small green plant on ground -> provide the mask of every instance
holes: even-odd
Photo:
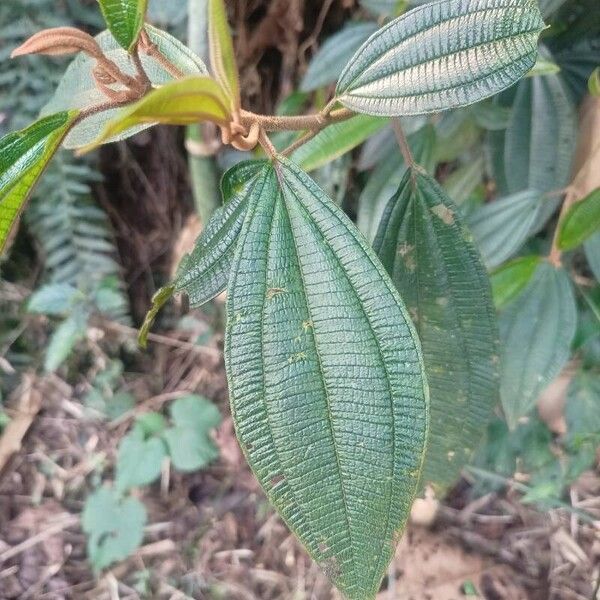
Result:
[[[371,22],[344,30],[344,41],[324,46],[302,82],[305,93],[337,80],[335,93],[311,115],[288,114],[291,106],[302,107],[306,97],[292,97],[278,115],[257,114],[242,106],[239,78],[223,1],[208,0],[210,67],[178,40],[147,23],[145,0],[99,0],[108,30],[95,37],[67,26],[40,31],[16,49],[12,55],[78,53],[37,122],[0,140],[0,247],[4,245],[32,189],[61,145],[84,153],[105,143],[124,139],[158,123],[189,126],[208,120],[219,128],[223,144],[254,155],[227,171],[222,180],[223,205],[215,211],[171,284],[158,293],[140,336],[141,345],[161,306],[176,292],[187,294],[193,307],[201,305],[228,289],[225,355],[232,414],[241,448],[272,504],[330,579],[349,600],[374,599],[402,533],[415,495],[428,486],[443,494],[472,456],[500,398],[505,422],[489,427],[512,469],[520,439],[549,439],[534,420],[519,432],[541,392],[569,360],[578,329],[578,306],[564,258],[583,244],[590,269],[598,276],[599,196],[592,190],[581,193],[587,162],[569,182],[576,127],[573,102],[592,71],[579,63],[578,77],[560,77],[554,54],[537,40],[547,26],[535,0],[444,0],[416,7],[377,28]],[[207,432],[219,422],[213,405],[187,398],[173,403],[169,424],[158,414],[144,415],[120,444],[113,489],[102,487],[87,500],[83,521],[92,561],[98,570],[130,553],[140,543],[146,512],[129,490],[155,481],[167,456],[180,471],[200,468],[216,457]],[[344,211],[344,185],[331,186],[332,199],[307,173],[317,170],[317,179],[333,179],[323,168],[334,162],[338,174],[349,167],[343,156],[368,139],[360,159],[363,171],[374,169],[358,201],[356,226]],[[594,363],[574,379],[567,453],[596,441],[597,428],[582,417],[598,395]],[[481,157],[464,158],[483,129],[488,131],[491,162],[500,199],[485,205]],[[42,289],[29,305],[46,314],[62,314],[55,301],[85,307],[90,304],[77,288]],[[550,244],[525,246],[548,224],[562,196],[566,197]],[[433,177],[437,164],[464,161],[441,185]],[[531,500],[543,500],[558,490],[533,484]],[[557,470],[549,456],[534,456],[529,464]],[[595,319],[599,315],[595,298],[584,289],[582,295]],[[75,326],[67,319],[61,326],[70,345]],[[562,3],[542,1],[545,17]],[[404,3],[393,3],[390,15],[405,9]],[[482,456],[484,468],[496,457]],[[388,3],[367,2],[371,10]]]
[[[83,528],[88,537],[88,555],[94,567],[98,571],[129,556],[140,544],[143,538],[143,529],[147,519],[145,508],[141,501],[130,493],[132,489],[150,485],[160,478],[163,467],[168,459],[176,470],[183,472],[192,472],[203,468],[218,457],[218,452],[210,436],[210,431],[221,423],[221,417],[215,405],[202,396],[188,395],[175,400],[169,407],[169,419],[156,412],[148,412],[137,417],[130,431],[119,443],[115,469],[114,486],[101,486],[88,497],[85,503],[82,519]]]

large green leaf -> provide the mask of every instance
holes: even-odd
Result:
[[[42,114],[46,115],[66,110],[87,108],[91,106],[100,105],[106,103],[106,98],[95,83],[93,72],[97,61],[82,52],[72,62],[63,76],[54,96],[42,110]],[[145,29],[151,41],[165,57],[169,59],[184,75],[207,75],[208,71],[202,60],[178,40],[167,33],[147,24]],[[76,148],[84,146],[93,141],[104,127],[119,112],[118,108],[95,114],[76,124],[66,137],[64,144],[66,148]],[[135,76],[135,67],[129,54],[118,44],[109,31],[104,31],[95,38],[105,55],[117,65],[127,75]],[[151,56],[142,53],[140,57],[144,68],[154,86],[161,86],[172,80],[172,76]],[[117,139],[123,139],[151,125],[144,125],[119,135]]]
[[[332,125],[326,128],[293,153],[293,160],[305,170],[310,171],[318,168],[348,152],[359,145],[366,139],[383,128],[386,124],[386,119],[364,115],[358,115],[346,121]]]
[[[375,23],[365,22],[367,23],[350,23],[341,30],[330,37],[326,41],[312,59],[300,85],[301,91],[311,91],[336,82],[341,71],[351,57],[367,38],[379,28]]]
[[[265,167],[249,200],[248,211],[237,248],[228,293],[225,351],[233,418],[242,449],[271,501],[317,562],[349,600],[373,600],[408,515],[420,476],[428,422],[428,397],[418,340],[401,299],[381,263],[343,212],[297,166],[282,158]]]
[[[120,111],[106,126],[98,138],[83,148],[87,151],[141,124],[154,124],[161,123],[175,125],[185,125],[194,124],[204,120],[226,125],[230,119],[229,102],[220,84],[210,77],[198,76],[173,81],[146,94],[142,99]]]
[[[527,414],[534,406],[541,392],[560,372],[569,358],[571,343],[575,334],[577,318],[577,309],[569,277],[564,270],[556,268],[547,262],[543,262],[538,267],[530,282],[517,298],[501,312],[499,322],[502,347],[501,360],[501,398],[504,412],[510,427],[515,427],[519,419]]]
[[[461,468],[470,460],[498,399],[498,334],[489,281],[486,271],[454,204],[432,177],[416,169],[407,171],[396,194],[390,200],[383,215],[373,246],[407,305],[419,334],[430,391],[431,425],[428,449],[422,479],[423,485],[432,485],[440,492],[457,479]]]
[[[148,0],[98,0],[104,17],[108,27],[114,37],[125,50],[130,51],[137,42],[144,23]]]
[[[468,222],[479,249],[487,266],[491,268],[497,267],[516,253],[531,234],[544,201],[539,193],[533,189],[508,196],[483,205],[468,217]]]
[[[199,237],[191,254],[184,257],[180,266],[174,283],[176,291],[188,293],[191,306],[197,307],[212,299],[226,288],[238,237],[246,214],[247,206],[246,198],[254,192],[257,175],[264,167],[264,161],[243,162],[228,171],[225,175],[221,184],[224,205],[215,212]]]
[[[600,231],[600,187],[581,200],[571,206],[560,223],[557,242],[560,249],[565,250],[570,250],[580,245],[587,239],[595,233]]]
[[[492,135],[495,140],[497,157],[494,163],[494,175],[504,181],[509,193],[515,193],[527,189],[535,189],[544,192],[561,189],[569,182],[572,162],[576,142],[577,122],[575,108],[564,83],[559,75],[548,75],[541,77],[535,77],[522,80],[517,87],[501,97],[498,102],[510,105],[513,93],[514,100],[508,126],[504,132],[496,132]]]
[[[376,234],[381,217],[389,200],[397,191],[406,171],[407,167],[398,146],[398,142],[394,138],[394,143],[387,155],[374,170],[370,176],[359,198],[357,221],[358,227],[369,241],[373,240]],[[408,143],[415,161],[427,171],[432,172],[435,167],[433,156],[436,140],[436,135],[434,127],[429,125],[420,129],[408,137]]]
[[[0,141],[0,252],[3,250],[9,235],[23,208],[33,188],[63,139],[78,113],[65,111],[41,119],[26,129],[6,135]]]
[[[537,53],[537,37],[544,26],[536,0],[523,0],[517,4],[512,0],[441,0],[414,9],[396,19],[370,37],[350,60],[338,81],[337,98],[347,107],[357,111],[375,115],[395,116],[428,113],[471,104],[497,93],[508,87],[520,78],[534,65]]]

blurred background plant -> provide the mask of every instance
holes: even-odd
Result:
[[[39,185],[25,215],[25,223],[0,267],[0,394],[6,409],[0,410],[0,578],[0,597],[57,597],[328,598],[329,587],[271,512],[243,464],[227,413],[225,380],[221,363],[222,299],[188,314],[184,303],[169,306],[159,317],[149,353],[139,353],[134,338],[153,293],[168,280],[220,200],[216,183],[222,171],[248,156],[235,150],[220,151],[214,130],[158,128],[82,159],[62,150]],[[600,11],[595,0],[539,0],[549,28],[543,33],[538,64],[531,74],[505,93],[462,110],[402,120],[415,160],[439,180],[465,216],[492,276],[502,343],[501,405],[471,466],[440,508],[435,500],[414,521],[439,524],[435,541],[447,560],[457,540],[486,561],[456,556],[454,592],[464,582],[489,598],[591,598],[598,573],[594,522],[600,518],[600,479],[597,472],[600,435],[600,247],[598,196],[600,185]],[[257,111],[291,114],[323,107],[343,65],[379,24],[422,1],[372,0],[255,0],[229,2],[246,105]],[[406,169],[391,128],[382,120],[363,115],[325,130],[293,156],[355,220],[366,238],[372,242],[386,202],[396,190]],[[11,61],[8,54],[24,39],[39,29],[71,23],[95,34],[103,25],[93,0],[4,0],[0,5],[0,134],[31,122],[52,96],[67,62],[35,57]],[[203,0],[190,0],[190,23],[186,0],[150,1],[150,20],[204,54]],[[579,205],[590,208],[580,220],[589,224],[584,237],[554,236],[561,210]],[[422,562],[429,537],[400,550]],[[423,598],[418,569],[399,584]],[[430,585],[443,600],[448,578],[442,571]],[[383,597],[393,599],[396,571],[392,567]],[[286,133],[273,137],[279,149],[294,139]],[[51,519],[62,525],[44,536],[44,524]],[[28,547],[27,540],[42,535],[38,544]],[[476,570],[475,585],[464,574]]]

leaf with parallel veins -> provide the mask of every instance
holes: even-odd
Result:
[[[263,168],[248,200],[247,214],[238,243],[228,289],[228,319],[225,348],[232,412],[242,449],[272,503],[326,573],[349,600],[369,600],[374,598],[407,518],[419,479],[428,426],[428,397],[418,341],[400,297],[378,259],[343,212],[295,164],[280,158]]]
[[[264,161],[242,162],[225,173],[221,186],[224,205],[216,210],[196,242],[194,250],[183,258],[174,283],[176,291],[188,293],[191,307],[197,307],[207,302],[226,289],[238,237],[245,217],[248,203],[247,198],[253,194],[258,174],[264,169]]]
[[[506,89],[529,71],[536,59],[538,34],[545,27],[536,0],[439,0],[416,8],[395,19],[370,37],[351,59],[340,77],[337,88],[337,99],[352,110],[374,115],[395,116],[423,114],[471,104]]]
[[[419,334],[431,396],[431,423],[430,438],[422,478],[422,485],[432,485],[437,492],[442,492],[458,478],[462,467],[469,462],[499,397],[498,349],[498,333],[488,277],[471,235],[462,223],[459,211],[434,178],[418,169],[408,169],[397,192],[386,205],[373,246],[407,305]]]

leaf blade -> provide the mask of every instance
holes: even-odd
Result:
[[[197,240],[194,250],[182,260],[174,284],[176,292],[185,292],[189,296],[191,307],[198,307],[212,299],[225,289],[228,281],[238,236],[241,230],[247,209],[247,198],[252,192],[256,177],[264,164],[264,161],[253,161],[239,164],[228,171],[224,176],[221,187],[225,204],[216,211]]]
[[[419,334],[422,346],[431,399],[431,421],[430,440],[422,477],[422,486],[432,485],[437,492],[443,492],[456,481],[463,466],[469,462],[499,397],[498,349],[498,333],[488,277],[470,234],[460,220],[458,209],[433,178],[419,171],[409,170],[385,209],[373,246],[407,305]]]
[[[130,52],[137,42],[144,23],[148,0],[98,0],[100,5],[101,10],[109,29],[115,38],[124,49]]]
[[[396,19],[369,38],[350,61],[340,77],[337,89],[338,100],[350,109],[375,115],[390,116],[415,115],[471,104],[490,96],[508,87],[527,72],[535,62],[538,34],[544,27],[536,1],[530,0],[515,4],[510,0],[497,0],[491,4],[488,0],[442,0],[413,9]],[[495,60],[480,61],[481,52]]]
[[[561,269],[557,269],[544,261],[538,267],[527,287],[501,312],[499,322],[502,347],[501,360],[501,401],[509,426],[514,428],[520,419],[532,409],[541,391],[557,376],[568,360],[577,322],[577,308],[568,275]]]
[[[191,77],[174,81],[150,92],[137,102],[124,109],[112,120],[107,124],[104,130],[96,140],[81,150],[86,152],[134,127],[139,125],[160,123],[175,125],[185,125],[194,124],[202,120],[208,120],[225,126],[230,121],[230,114],[227,106],[228,102],[220,85],[210,77]]]
[[[239,75],[235,57],[233,43],[227,19],[227,14],[223,0],[208,0],[210,61],[214,74],[227,93],[232,103],[232,110],[240,109],[240,100]]]
[[[557,241],[558,241],[558,247],[562,250],[570,250],[575,248],[583,243],[596,232],[600,230],[600,187],[581,200],[571,206],[560,223]]]
[[[275,167],[266,167],[260,188],[251,199],[236,254],[233,274],[228,287],[228,325],[226,337],[226,361],[234,420],[244,454],[272,502],[312,555],[350,600],[373,599],[393,550],[395,534],[404,524],[417,483],[426,431],[427,408],[418,343],[401,302],[382,266],[341,211],[291,162],[279,158]],[[375,338],[380,344],[381,357],[359,360],[367,373],[352,372],[353,352],[342,357],[337,351],[342,343],[356,343],[360,338],[372,352]],[[370,412],[381,410],[388,415],[374,426],[381,435],[362,434],[362,427],[368,427]],[[387,385],[408,394],[403,400],[388,390]],[[304,395],[296,410],[298,392]],[[363,420],[354,421],[354,414],[363,415]],[[336,300],[333,307],[329,299],[334,292]]]
[[[75,111],[58,113],[41,119],[27,128],[7,135],[0,139],[0,253],[4,248],[9,236],[33,188],[79,113]]]

